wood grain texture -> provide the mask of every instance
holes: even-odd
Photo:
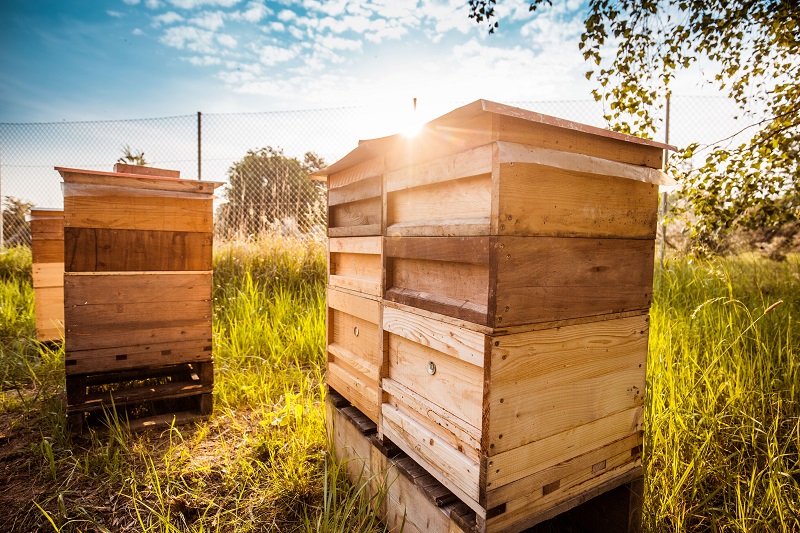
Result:
[[[379,236],[373,236],[369,237],[335,238],[328,239],[329,253],[375,254],[380,255],[382,251],[382,245],[383,239]]]
[[[488,144],[423,163],[395,170],[385,174],[384,179],[387,193],[418,187],[491,173],[492,157],[492,144]]]
[[[369,294],[378,297],[382,296],[382,274],[383,270],[380,252],[380,237],[366,237],[374,240],[368,244],[378,243],[377,251],[368,250],[371,253],[361,253],[365,246],[354,247],[356,253],[346,252],[347,246],[340,242],[347,239],[330,239],[337,242],[330,246],[329,259],[329,274],[328,283],[332,286],[341,287]],[[363,237],[355,239],[366,239]],[[342,251],[332,251],[338,249]]]
[[[328,211],[328,224],[330,229],[358,226],[373,226],[377,225],[380,229],[382,213],[380,196],[347,203],[329,206]],[[380,234],[379,230],[376,234]]]
[[[382,341],[378,324],[370,322],[334,309],[329,309],[328,319],[331,323],[331,333],[328,350],[331,357],[335,359],[344,359],[351,367],[356,368],[377,386],[380,375],[380,368],[382,361]]]
[[[492,344],[489,410],[491,414],[487,436],[490,449],[498,453],[586,424],[614,413],[642,406],[644,396],[648,333],[648,316],[628,318],[497,337]],[[512,472],[498,475],[516,475]]]
[[[97,196],[65,196],[65,227],[164,231],[212,233],[213,229],[212,202],[210,198],[193,199],[156,196],[104,196],[99,190]]]
[[[384,172],[384,159],[382,156],[369,159],[351,167],[335,173],[328,176],[327,183],[329,190],[341,187],[376,176],[381,176]]]
[[[212,269],[212,234],[190,232],[79,228],[67,227],[65,231],[65,270],[69,272],[152,271],[186,271],[191,270],[206,271]]]
[[[133,174],[118,174],[96,171],[55,167],[62,177],[65,184],[72,184],[124,187],[146,190],[170,191],[180,193],[188,193],[212,195],[217,187],[223,186],[225,182],[216,182],[168,178],[153,176],[144,176]]]
[[[212,272],[199,272],[154,273],[146,274],[135,272],[124,274],[78,274],[66,273],[64,279],[67,307],[90,304],[164,303],[190,301],[210,301],[212,296]]]
[[[180,177],[180,171],[176,170],[164,169],[147,166],[136,165],[120,163],[116,163],[114,166],[114,173],[121,173],[134,174],[146,176],[155,176],[179,179]]]
[[[56,287],[40,287],[34,289],[35,321],[36,337],[39,342],[60,341],[64,339],[64,294],[63,287],[54,286]]]
[[[63,287],[64,267],[64,262],[54,262],[50,263],[33,263],[32,268],[32,282],[34,289],[38,288],[53,287]]]
[[[651,304],[654,248],[651,240],[530,237],[497,237],[496,317],[491,325],[508,326],[638,310],[647,310]]]
[[[481,368],[396,335],[388,334],[388,377],[428,400],[442,409],[449,412],[474,427],[481,427],[483,387],[483,372]],[[435,365],[433,375],[430,367],[431,363]]]
[[[660,169],[663,163],[663,148],[638,144],[615,138],[589,134],[578,130],[563,128],[547,124],[535,123],[516,117],[497,115],[494,120],[494,140],[506,141],[567,152],[581,154],[608,159],[614,161]]]
[[[31,242],[32,258],[34,263],[63,263],[65,259],[64,250],[64,236],[62,227],[61,238],[47,239],[40,238],[34,240],[33,237]]]
[[[328,287],[327,293],[327,303],[328,307],[359,318],[372,324],[380,324],[380,319],[381,307],[380,302],[375,299],[367,298],[361,295]]]
[[[327,361],[326,382],[346,398],[359,410],[375,422],[379,422],[381,398],[379,390],[375,384],[365,379],[352,369],[341,359]]]
[[[658,186],[628,179],[586,174],[539,165],[515,163],[500,165],[499,210],[499,235],[559,236],[564,237],[609,237],[643,239],[655,239],[657,220]]]
[[[488,265],[489,261],[490,241],[489,237],[424,237],[406,238],[386,237],[384,241],[384,251],[387,258],[417,259],[433,261],[441,261],[463,263],[470,263],[478,265]]]
[[[203,363],[212,361],[212,344],[209,339],[155,344],[131,346],[123,346],[90,350],[73,350],[65,354],[65,368],[67,376],[102,372],[115,372],[127,369],[168,365],[183,363]]]
[[[344,186],[337,188],[328,189],[328,206],[332,206],[380,197],[382,192],[382,180],[380,176],[375,176]]]

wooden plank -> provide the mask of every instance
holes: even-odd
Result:
[[[210,339],[212,335],[210,321],[203,323],[192,323],[187,318],[186,323],[179,324],[177,319],[172,325],[166,325],[155,323],[150,325],[142,324],[136,328],[126,327],[124,323],[118,325],[117,330],[109,326],[100,334],[90,323],[66,328],[65,348],[67,352],[124,346],[144,345]]]
[[[368,439],[348,420],[342,415],[341,411],[326,402],[326,407],[328,434],[333,444],[335,458],[340,464],[344,464],[350,479],[357,486],[361,486],[374,474],[371,470],[371,463],[372,447]]]
[[[481,368],[484,366],[484,349],[485,335],[478,332],[463,329],[457,326],[399,309],[387,307],[383,311],[383,330],[448,355],[462,360]]]
[[[360,226],[369,226],[377,224],[381,225],[381,198],[375,197],[348,203],[330,206],[328,209],[329,216],[328,221],[329,228]]]
[[[398,409],[388,404],[383,404],[381,425],[384,434],[413,459],[420,464],[439,481],[479,515],[485,515],[485,511],[478,503],[479,465],[448,444],[437,434],[421,426],[410,417]]]
[[[378,325],[330,308],[328,318],[332,324],[328,347],[328,351],[336,360],[345,359],[351,367],[357,368],[377,386],[382,359],[381,346],[381,337]]]
[[[328,307],[359,318],[373,324],[380,324],[381,302],[358,295],[329,287],[327,291],[327,303]]]
[[[132,368],[167,365],[183,363],[198,363],[210,361],[212,357],[212,343],[207,339],[178,342],[130,346],[117,346],[109,348],[89,350],[75,350],[65,353],[65,369],[67,375],[87,374],[92,373],[117,371]]]
[[[382,175],[384,171],[384,159],[382,156],[369,159],[351,167],[332,174],[328,176],[327,183],[329,191],[333,189],[345,186],[368,178]]]
[[[193,180],[188,180],[151,176],[144,176],[133,174],[112,173],[79,169],[55,167],[66,183],[73,183],[78,184],[137,188],[188,193],[196,193],[212,195],[217,187],[223,186],[225,182],[216,182]]]
[[[422,425],[439,434],[454,448],[478,463],[480,456],[480,430],[429,400],[422,395],[415,392],[409,388],[390,378],[384,378],[381,383],[382,389],[387,397],[386,402],[396,408],[405,411]]]
[[[491,174],[486,174],[395,191],[387,194],[387,226],[395,228],[415,224],[429,226],[458,225],[462,218],[469,224],[473,219],[489,220],[491,204]]]
[[[630,318],[496,337],[492,341],[488,436],[489,448],[498,453],[580,426],[615,413],[643,405],[648,341],[648,316]]]
[[[77,228],[65,228],[65,270],[69,272],[79,271],[98,272],[120,271],[197,270],[212,270],[212,233],[107,229]]]
[[[384,297],[386,302],[397,303],[420,310],[455,318],[459,320],[474,322],[478,325],[484,325],[488,322],[486,305],[448,296],[403,288],[393,287],[386,290]]]
[[[499,485],[495,482],[487,481],[486,499],[481,502],[486,508],[493,508],[524,495],[542,491],[544,487],[568,478],[580,472],[598,474],[614,467],[614,460],[623,459],[622,464],[633,461],[637,458],[633,450],[638,450],[643,440],[642,432],[636,432],[628,436],[585,453],[553,466],[510,483]],[[487,472],[492,472],[493,465],[492,460],[487,460]]]
[[[213,228],[212,200],[208,198],[191,199],[162,196],[105,196],[101,189],[96,196],[81,195],[65,196],[65,228],[89,228],[211,233]]]
[[[180,178],[180,170],[175,170],[163,169],[154,167],[119,163],[114,164],[114,173],[124,173],[148,176],[153,176],[166,177],[178,179]]]
[[[476,428],[482,425],[483,373],[481,368],[391,333],[388,337],[388,377],[430,401],[441,409],[449,412]]]
[[[132,329],[145,329],[149,327],[167,326],[182,324],[211,324],[212,312],[212,303],[209,299],[198,301],[149,302],[141,303],[106,303],[65,306],[65,324],[70,331],[75,331],[79,329],[90,328],[98,334],[107,330],[116,331],[123,328]]]
[[[31,240],[38,240],[57,239],[60,234],[63,239],[63,230],[64,224],[63,211],[60,211],[58,216],[44,217],[31,217],[30,222]]]
[[[341,287],[376,296],[382,296],[381,282],[382,278],[382,262],[380,254],[347,253],[343,252],[329,252],[329,276],[328,281],[329,285]]]
[[[213,392],[213,384],[199,382],[180,381],[170,383],[92,393],[87,393],[83,402],[68,404],[67,412],[86,411],[96,411],[112,405],[118,407],[133,404],[164,399],[175,399]]]
[[[32,279],[34,288],[57,287],[63,287],[64,281],[64,262],[53,262],[51,263],[34,263],[32,266]]]
[[[432,236],[441,237],[469,237],[490,235],[490,217],[484,217],[482,218],[462,218],[455,220],[439,220],[431,224],[427,224],[423,222],[395,223],[387,227],[386,235],[390,237],[428,237]]]
[[[328,227],[327,235],[332,238],[339,237],[343,238],[348,237],[377,236],[381,236],[381,224],[367,224],[369,225],[338,227]]]
[[[420,164],[398,169],[384,174],[387,194],[400,190],[454,180],[491,173],[492,157],[492,143],[481,146]]]
[[[31,244],[32,256],[33,263],[64,263],[64,240],[63,237],[59,240],[51,239],[40,239],[32,240]]]
[[[489,237],[429,237],[401,238],[385,237],[384,242],[384,252],[387,258],[418,259],[433,261],[439,261],[459,263],[469,263],[479,265],[489,265],[490,241]]]
[[[380,236],[370,236],[368,237],[334,238],[328,239],[329,253],[373,254],[381,255],[382,251],[382,244],[383,238]]]
[[[373,281],[365,279],[355,278],[341,276],[329,275],[329,285],[333,287],[346,289],[372,296],[380,297],[382,293],[380,281]]]
[[[639,407],[616,413],[609,416],[569,430],[495,455],[494,449],[489,446],[489,455],[492,471],[500,470],[501,474],[507,472],[515,472],[514,478],[520,480],[595,449],[603,443],[610,443],[626,437],[642,429],[643,408]],[[493,481],[501,485],[506,483],[495,475]]]
[[[591,134],[547,124],[535,123],[517,117],[497,115],[494,121],[495,140],[517,143],[572,153],[583,154],[628,164],[646,166],[657,169],[661,169],[663,162],[663,148],[633,143],[625,140]]]
[[[36,338],[39,342],[58,341],[63,340],[64,336],[64,293],[62,287],[40,287],[34,289],[35,319]]]
[[[172,302],[195,301],[210,301],[212,297],[212,272],[199,272],[151,273],[146,275],[140,272],[117,275],[99,273],[84,275],[66,272],[64,280],[67,307],[86,304],[117,304],[153,302],[165,304]]]
[[[328,190],[328,206],[332,206],[374,198],[381,196],[382,186],[382,180],[380,176],[375,176],[344,186]]]
[[[537,237],[497,237],[496,315],[490,325],[507,326],[637,310],[647,310],[651,304],[654,248],[652,240]]]
[[[327,383],[345,397],[358,409],[375,422],[379,423],[380,405],[381,399],[379,391],[375,385],[360,377],[347,367],[346,363],[340,360],[329,360],[327,364],[326,379]]]
[[[613,176],[599,176],[539,165],[518,163],[500,164],[500,200],[499,213],[500,235],[516,235],[576,237],[610,237],[644,239],[655,239],[657,221],[658,186]]]

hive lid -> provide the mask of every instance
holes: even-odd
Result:
[[[560,118],[532,111],[481,99],[450,112],[425,124],[422,129],[429,131],[451,131],[459,125],[469,121],[483,114],[491,114],[512,117],[535,123],[576,131],[591,135],[608,138],[661,149],[676,150],[674,146]],[[410,143],[410,139],[400,134],[390,136],[360,141],[358,147],[333,164],[310,175],[311,179],[326,181],[327,176],[355,165],[366,160],[384,154],[401,143]]]
[[[179,192],[208,193],[212,194],[217,187],[224,186],[224,182],[217,182],[182,179],[166,176],[152,176],[130,173],[110,172],[60,167],[54,167],[61,175],[65,183],[78,183],[90,185],[108,185],[144,189],[151,189]]]

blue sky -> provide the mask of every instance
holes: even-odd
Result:
[[[0,11],[0,122],[57,121],[133,118],[190,114],[304,109],[371,104],[406,105],[416,96],[422,108],[437,114],[480,97],[505,102],[590,98],[591,84],[583,78],[586,68],[577,47],[586,7],[582,0],[562,0],[534,15],[523,0],[500,0],[497,10],[501,29],[494,35],[487,35],[485,27],[468,18],[467,0],[285,0],[272,2],[259,0],[2,0]]]

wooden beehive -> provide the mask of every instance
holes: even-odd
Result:
[[[331,220],[330,237],[366,227],[382,230],[382,296],[377,311],[380,346],[369,352],[374,340],[342,358],[329,333],[329,361],[347,359],[348,379],[329,378],[329,385],[378,424],[380,434],[403,450],[475,512],[477,531],[515,531],[533,524],[544,514],[601,487],[606,490],[640,475],[643,402],[659,184],[667,181],[660,169],[666,145],[480,100],[428,123],[417,138],[391,137],[363,142],[343,159],[318,173],[334,190],[347,188],[349,194],[332,194],[348,214]],[[354,209],[365,195],[371,200]]]
[[[61,209],[32,208],[29,216],[31,232],[32,264],[32,272],[35,304],[36,334],[38,342],[54,342],[63,340],[64,306],[63,286],[64,264],[64,213]]]
[[[213,370],[212,361],[212,284],[213,192],[221,183],[179,179],[179,172],[119,164],[112,173],[56,167],[63,178],[64,206],[65,275],[64,280],[65,362],[67,385],[67,413],[80,422],[86,413],[95,413],[113,405],[118,409],[129,406],[171,419],[176,413],[179,419],[210,413],[212,406]]]

